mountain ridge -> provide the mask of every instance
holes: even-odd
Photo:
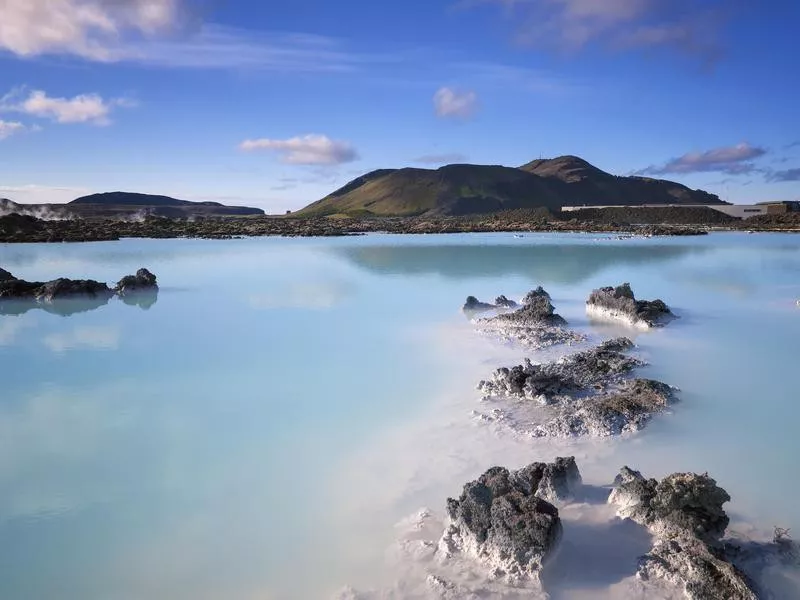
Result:
[[[141,214],[170,217],[223,216],[265,215],[262,209],[240,206],[230,206],[208,201],[198,202],[176,199],[169,196],[116,191],[83,196],[64,204],[20,204],[8,199],[0,199],[0,213],[15,212],[34,215],[45,214],[53,218],[82,217],[128,217]]]
[[[335,214],[358,216],[458,216],[469,214],[484,214],[519,208],[542,208],[559,212],[562,206],[589,206],[663,204],[689,205],[726,204],[718,196],[671,181],[634,176],[619,176],[608,173],[577,156],[566,155],[550,159],[538,159],[518,167],[494,165],[452,164],[433,169],[411,167],[375,170],[358,177],[321,199],[296,212],[295,216],[323,216]]]

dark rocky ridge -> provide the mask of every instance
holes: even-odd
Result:
[[[141,218],[146,215],[176,218],[187,218],[215,216],[222,217],[265,215],[262,209],[238,206],[227,206],[217,202],[195,202],[177,199],[166,196],[125,192],[109,192],[83,196],[65,204],[19,204],[7,199],[0,199],[0,215],[7,213],[17,213],[52,219],[101,218]]]
[[[552,217],[544,218],[526,211],[513,211],[484,217],[436,218],[292,218],[261,216],[234,218],[198,217],[190,219],[146,216],[142,218],[124,220],[117,218],[86,218],[66,220],[43,220],[31,215],[9,214],[0,217],[0,243],[107,241],[123,238],[182,238],[229,239],[237,237],[254,236],[320,237],[354,235],[367,233],[416,234],[477,233],[494,232],[524,233],[543,232],[590,232],[648,236],[705,235],[707,230],[696,227],[657,225],[626,225],[615,222],[580,221],[576,219],[563,220]],[[770,222],[759,227],[763,230],[791,230],[790,224],[782,222],[774,225]],[[758,225],[749,221],[735,222],[732,227],[745,230],[759,229]],[[800,231],[800,219],[795,228]]]

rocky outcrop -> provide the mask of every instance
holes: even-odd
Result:
[[[604,287],[593,291],[586,303],[588,313],[599,317],[625,321],[633,326],[647,328],[661,326],[675,316],[663,301],[659,299],[651,301],[637,300],[628,282],[621,285],[616,287]]]
[[[476,297],[472,296],[468,296],[466,300],[462,310],[468,313],[485,312],[490,310],[494,310],[497,306],[479,301]]]
[[[57,299],[80,297],[86,297],[109,296],[113,294],[106,284],[92,280],[74,280],[62,278],[46,282],[30,282],[18,279],[7,271],[3,271],[0,278],[0,298],[7,299],[36,300],[35,301],[50,303]]]
[[[537,349],[559,344],[577,343],[585,339],[583,335],[565,328],[567,321],[555,312],[548,293],[543,288],[539,287],[526,295],[522,302],[522,306],[504,296],[498,296],[493,307],[501,314],[477,320],[478,331]]]
[[[551,296],[542,286],[538,286],[538,287],[531,291],[527,293],[523,300],[524,305],[530,304],[534,302],[539,298],[544,298],[551,301]]]
[[[616,479],[609,501],[616,505],[620,516],[629,518],[647,527],[656,535],[666,537],[689,535],[710,543],[718,541],[724,533],[729,520],[722,506],[731,499],[726,491],[716,485],[716,481],[706,474],[678,473],[667,476],[660,482],[654,479],[647,479],[638,472],[624,467]]]
[[[695,600],[715,598],[730,600],[756,600],[758,596],[750,579],[729,560],[724,546],[720,541],[730,520],[722,507],[731,498],[725,490],[717,486],[716,481],[706,474],[678,473],[667,476],[663,480],[647,479],[638,472],[624,466],[617,478],[608,502],[616,504],[619,516],[628,518],[648,528],[656,537],[652,550],[640,559],[638,574],[642,579],[659,579],[683,589],[686,597]]]
[[[536,437],[571,437],[584,436],[607,437],[642,430],[653,416],[667,409],[675,398],[673,389],[661,382],[647,379],[631,378],[632,371],[645,363],[625,353],[634,345],[628,338],[618,338],[604,343],[594,348],[573,354],[554,362],[535,364],[526,359],[524,364],[496,370],[492,379],[479,382],[478,386],[487,401],[505,398],[517,398],[532,401],[546,409],[531,423],[526,419],[509,418],[508,412],[497,408],[487,415],[474,411],[475,416],[485,421],[502,421],[522,433]],[[519,412],[520,406],[510,407],[510,412]]]
[[[589,391],[597,386],[604,387],[643,363],[637,359],[624,353],[634,345],[627,337],[607,341],[597,347],[568,356],[558,361],[541,364],[534,364],[527,358],[524,364],[509,368],[504,367],[496,370],[492,380],[479,382],[478,388],[487,394],[513,396],[537,400],[545,404],[552,404],[560,396]]]
[[[518,308],[518,303],[514,301],[509,299],[504,295],[499,295],[495,300],[495,305],[500,308],[513,309]]]
[[[516,486],[526,493],[535,495],[552,503],[563,502],[571,498],[582,484],[582,478],[574,457],[557,457],[553,463],[535,462],[511,474]]]
[[[123,296],[142,291],[150,291],[158,288],[156,276],[146,269],[142,268],[137,271],[135,275],[128,275],[122,278],[116,285],[115,290],[118,295]]]
[[[81,303],[81,306],[64,306],[63,315],[88,310],[104,305],[115,294],[123,297],[137,290],[153,292],[157,290],[156,277],[146,269],[140,269],[137,274],[124,277],[113,290],[107,284],[93,280],[76,280],[61,278],[45,282],[34,282],[18,279],[7,271],[0,269],[0,304],[10,301],[15,301],[15,305],[10,307],[0,306],[0,314],[21,314],[29,308],[37,306],[50,306],[65,301]],[[60,309],[49,312],[61,313]]]
[[[654,415],[664,411],[674,398],[673,390],[665,384],[657,381],[644,379],[625,380],[615,391],[586,398],[580,398],[564,403],[559,407],[557,416],[533,429],[532,434],[536,437],[572,437],[583,436],[606,437],[639,431],[644,428]]]
[[[561,523],[557,508],[545,499],[559,500],[568,497],[580,483],[580,476],[574,458],[559,458],[552,464],[536,463],[514,472],[501,467],[491,468],[477,480],[467,483],[458,499],[447,499],[448,524],[439,544],[439,552],[444,560],[460,552],[481,561],[488,567],[495,578],[504,577],[511,581],[528,580],[538,581],[541,568],[556,548],[561,536]]]
[[[512,312],[498,315],[491,320],[495,322],[517,327],[533,327],[541,325],[556,326],[563,326],[567,324],[566,320],[556,313],[548,293],[540,287],[524,296],[522,307]]]
[[[495,300],[494,304],[487,303],[479,301],[475,296],[468,296],[463,307],[463,311],[469,313],[485,312],[492,310],[503,310],[514,309],[519,307],[518,303],[509,299],[504,295],[500,295]]]

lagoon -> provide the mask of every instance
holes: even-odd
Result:
[[[446,498],[495,463],[511,467],[574,453],[587,480],[606,485],[625,463],[655,478],[676,471],[708,471],[731,495],[732,528],[767,537],[774,526],[800,528],[798,465],[797,341],[800,337],[800,237],[786,234],[715,233],[705,237],[625,239],[596,234],[462,234],[441,236],[377,235],[327,239],[145,240],[75,244],[0,245],[0,266],[27,280],[44,280],[62,276],[113,281],[144,266],[159,276],[159,296],[152,306],[129,306],[120,301],[66,316],[38,309],[0,316],[0,597],[7,599],[327,599],[346,585],[378,589],[411,575],[391,557],[397,523],[423,506],[441,512]],[[547,288],[560,315],[595,341],[623,333],[632,337],[649,365],[642,372],[680,388],[680,403],[641,432],[626,439],[563,441],[521,439],[473,419],[481,397],[474,385],[498,366],[543,356],[478,335],[459,309],[468,294],[488,301],[501,293],[518,299],[538,284]],[[592,288],[629,281],[640,298],[662,297],[681,318],[663,329],[642,333],[590,322],[582,306]],[[555,598],[581,598],[585,591],[561,582]],[[613,577],[595,578],[592,595],[614,583]]]

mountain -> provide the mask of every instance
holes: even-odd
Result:
[[[458,164],[445,166],[435,170],[412,168],[378,170],[359,177],[331,194],[297,212],[296,216],[321,216],[335,214],[346,214],[354,216],[449,216],[490,213],[517,208],[545,208],[558,212],[561,206],[635,205],[650,204],[724,204],[717,196],[673,182],[642,177],[625,177],[612,175],[575,156],[563,156],[553,159],[537,160],[518,168],[498,166]]]
[[[19,204],[7,199],[0,199],[0,214],[14,212],[46,218],[85,217],[128,217],[146,214],[157,216],[175,217],[263,215],[264,211],[257,208],[224,205],[216,202],[194,202],[172,198],[167,196],[122,192],[111,192],[83,196],[65,204]]]
[[[519,169],[500,166],[468,165],[449,165],[436,170],[410,168],[374,171],[358,178],[325,198],[294,214],[302,216],[344,213],[353,215],[406,216],[425,214],[431,216],[458,215],[490,212],[532,206],[529,199],[536,198],[536,205],[556,209],[561,205],[559,191],[563,184],[534,176]]]
[[[116,212],[145,211],[158,216],[231,216],[264,215],[263,209],[237,206],[227,206],[217,202],[195,202],[177,199],[166,196],[117,191],[113,192],[101,193],[80,197],[68,203],[69,209],[106,216],[108,212]]]
[[[569,197],[565,199],[564,206],[597,205],[686,204],[726,204],[716,196],[701,190],[693,190],[681,184],[672,181],[636,176],[616,176],[605,172],[577,156],[562,156],[557,158],[536,160],[524,165],[520,169],[543,178],[560,181],[569,185]]]

